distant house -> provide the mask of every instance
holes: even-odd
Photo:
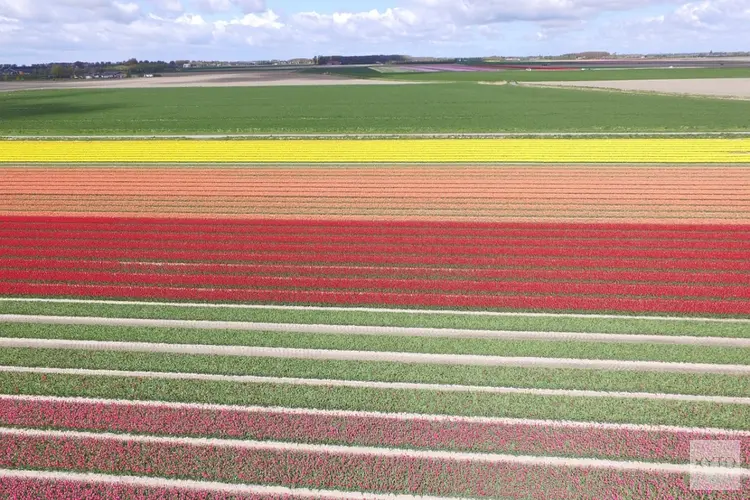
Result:
[[[190,63],[184,63],[183,66],[184,69],[188,69],[192,67],[192,64]]]
[[[123,78],[125,77],[124,73],[123,73],[119,71],[106,71],[101,73],[93,76],[96,78],[109,79],[118,79]]]

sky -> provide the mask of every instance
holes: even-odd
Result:
[[[728,51],[750,51],[750,0],[661,1],[657,0],[225,0],[0,0],[0,64],[23,64],[60,61],[119,61],[134,57],[143,60],[211,60],[238,61],[308,57],[319,55],[398,54],[445,57],[508,55],[553,55],[591,50],[618,53],[654,53]]]

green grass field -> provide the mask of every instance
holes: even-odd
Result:
[[[750,129],[750,102],[559,89],[480,85],[469,83],[446,83],[423,85],[377,86],[129,89],[32,91],[0,93],[0,135],[252,134],[399,133],[584,132],[665,132],[740,131]]]

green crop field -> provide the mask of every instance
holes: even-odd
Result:
[[[469,83],[419,85],[222,88],[129,89],[29,91],[0,94],[0,135],[204,134],[367,133],[599,132],[729,131],[747,130],[750,125],[750,102],[665,96],[583,91],[579,90],[480,85]]]

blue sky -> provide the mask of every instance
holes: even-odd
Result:
[[[399,53],[420,56],[546,55],[591,50],[603,50],[618,53],[720,51],[750,50],[750,0],[357,0],[0,0],[0,63],[20,63],[81,60],[178,59],[252,60],[274,58],[311,57],[317,54]]]

